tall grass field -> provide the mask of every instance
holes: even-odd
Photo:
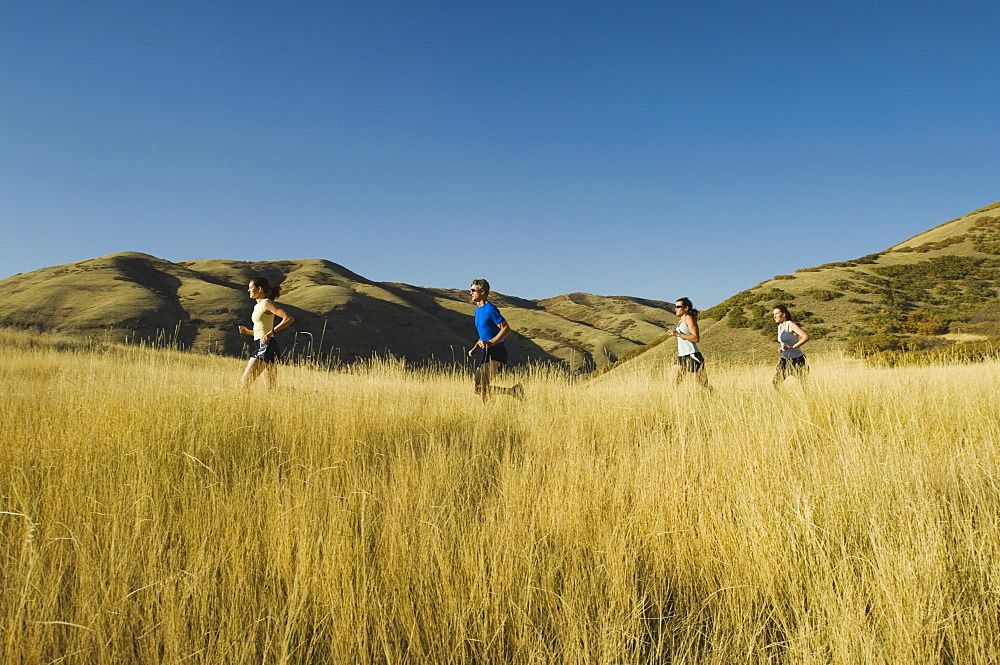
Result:
[[[670,382],[668,369],[612,372],[589,382],[542,370],[523,370],[524,402],[502,397],[483,405],[464,372],[409,371],[396,362],[333,371],[285,366],[275,392],[256,384],[246,396],[235,388],[243,365],[235,359],[138,348],[44,343],[10,332],[2,334],[0,421],[0,663],[382,663],[835,664],[839,663],[1000,663],[1000,366],[993,364],[873,369],[835,357],[815,360],[808,386],[791,380],[775,391],[767,367],[710,367],[714,393]]]

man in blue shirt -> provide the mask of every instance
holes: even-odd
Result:
[[[475,323],[479,336],[477,343],[469,352],[470,357],[474,357],[477,353],[481,354],[480,361],[475,374],[475,391],[480,394],[484,402],[488,400],[491,393],[507,394],[519,398],[523,397],[523,388],[520,382],[509,388],[491,387],[490,381],[507,361],[507,351],[504,342],[512,330],[497,307],[488,301],[490,288],[486,279],[476,279],[472,281],[470,291],[472,300],[476,304]]]

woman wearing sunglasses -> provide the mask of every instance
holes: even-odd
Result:
[[[698,310],[694,309],[689,298],[680,298],[675,301],[675,312],[679,320],[674,330],[667,331],[669,335],[676,337],[678,342],[678,354],[673,370],[675,382],[679,384],[686,376],[693,374],[700,386],[704,388],[710,388],[707,377],[704,371],[705,361],[697,345],[700,339],[698,320]]]

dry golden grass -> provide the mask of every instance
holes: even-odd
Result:
[[[2,365],[0,476],[0,662],[24,663],[995,663],[1000,657],[1000,467],[996,443],[1000,382],[997,365],[873,370],[834,359],[816,363],[808,390],[793,382],[774,392],[768,370],[734,367],[713,372],[714,395],[670,385],[662,370],[611,373],[588,385],[540,371],[522,374],[529,399],[480,404],[466,376],[410,372],[379,364],[337,373],[282,367],[282,388],[270,395],[258,384],[245,399],[233,390],[242,365],[231,359],[140,349],[56,348],[7,339]]]

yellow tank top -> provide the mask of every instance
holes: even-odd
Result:
[[[254,339],[261,339],[266,334],[272,330],[274,325],[274,314],[265,310],[266,303],[271,302],[268,298],[257,303],[254,307],[252,315]]]

